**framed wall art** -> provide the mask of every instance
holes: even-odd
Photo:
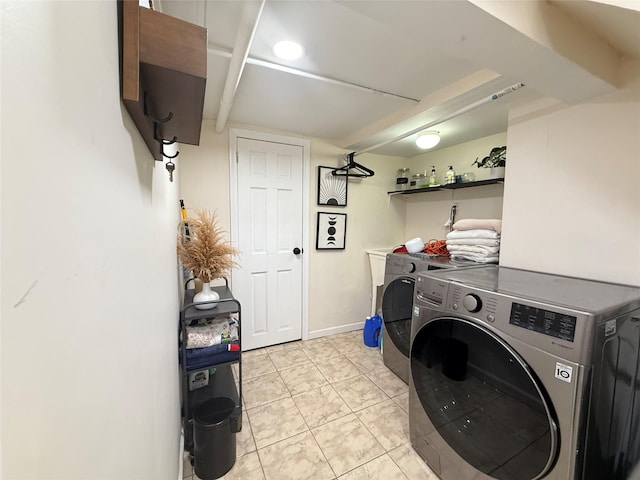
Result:
[[[346,225],[347,213],[317,212],[317,224],[316,249],[320,250],[327,249],[345,249],[346,231]]]
[[[339,206],[347,206],[347,186],[348,184],[346,176],[336,176],[332,175],[332,171],[336,168],[332,167],[318,166],[318,190],[317,205]]]

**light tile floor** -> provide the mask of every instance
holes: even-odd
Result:
[[[438,480],[436,476],[412,449],[409,437],[408,406],[408,387],[384,366],[379,350],[365,346],[360,330],[323,338],[289,343],[243,353],[243,430],[236,435],[237,458],[233,468],[222,478],[226,480],[328,480],[332,479],[351,480]],[[185,454],[184,479],[198,480]]]

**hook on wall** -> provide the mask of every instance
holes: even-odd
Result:
[[[164,140],[160,131],[159,130],[159,123],[154,121],[154,139],[159,142],[166,145],[170,145],[174,143],[177,139],[175,136],[173,140],[169,141]],[[165,143],[168,142],[170,143]]]
[[[149,108],[149,94],[144,90],[143,104],[144,108],[144,115],[153,121],[153,125],[154,139],[160,143],[161,160],[165,157],[170,160],[166,163],[166,168],[169,172],[170,176],[170,181],[173,181],[173,172],[175,169],[175,164],[171,161],[179,155],[179,151],[177,151],[172,155],[165,152],[164,147],[175,144],[177,141],[177,137],[175,136],[170,140],[165,140],[160,131],[160,125],[169,122],[173,117],[173,112],[171,112],[164,118],[158,118],[151,114]]]
[[[160,118],[156,117],[149,112],[148,99],[148,95],[146,91],[144,91],[144,114],[152,120],[153,120],[155,124],[160,123],[166,123],[171,120],[173,116],[173,112],[169,112],[169,114],[164,118]]]
[[[164,152],[164,145],[170,145],[168,144],[164,144],[166,143],[162,142],[161,147],[161,152],[162,156],[167,158],[172,159],[176,158],[179,154],[181,152],[177,151],[174,155],[168,155],[168,154]]]

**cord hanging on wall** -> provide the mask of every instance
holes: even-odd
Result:
[[[347,164],[343,167],[337,168],[331,171],[333,176],[340,176],[351,177],[364,178],[373,176],[375,173],[374,171],[354,161],[354,157],[356,152],[352,152],[346,155]]]

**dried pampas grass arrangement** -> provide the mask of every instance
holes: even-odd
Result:
[[[187,219],[188,229],[188,236],[183,233],[185,221],[181,221],[179,226],[180,232],[178,236],[177,253],[184,266],[193,272],[195,276],[205,283],[225,276],[236,264],[232,257],[240,254],[238,250],[225,241],[224,232],[217,224],[216,215],[205,210],[196,210],[195,217]]]

